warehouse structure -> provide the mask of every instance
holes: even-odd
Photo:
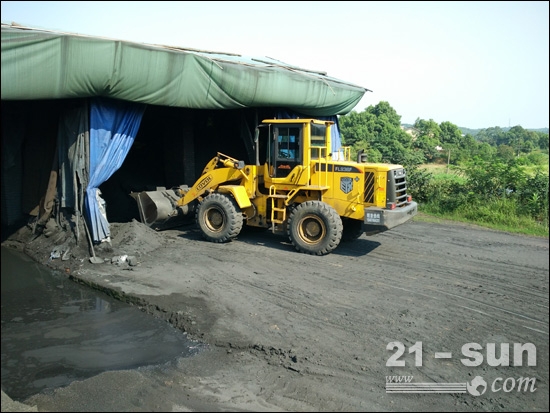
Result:
[[[2,164],[1,187],[2,227],[11,226],[31,220],[40,227],[64,210],[87,218],[94,241],[99,242],[109,237],[109,222],[123,222],[139,217],[136,204],[129,193],[194,183],[206,163],[219,151],[249,162],[254,159],[253,134],[255,126],[264,118],[315,117],[337,121],[337,115],[349,114],[368,89],[329,76],[325,73],[297,67],[269,58],[257,58],[225,53],[139,43],[31,28],[12,24],[2,24],[1,33]],[[335,128],[334,151],[339,143],[338,129]]]

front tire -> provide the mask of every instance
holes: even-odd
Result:
[[[216,243],[224,243],[229,241],[238,236],[242,229],[243,225],[243,216],[233,198],[228,195],[217,193],[212,193],[203,199],[196,211],[196,222],[206,240]]]
[[[335,210],[327,204],[319,201],[307,201],[298,205],[290,211],[287,228],[287,232],[290,240],[297,251],[308,254],[321,256],[331,253],[339,244],[342,237],[343,227],[341,219]]]

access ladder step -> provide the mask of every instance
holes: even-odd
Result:
[[[286,207],[283,200],[287,196],[274,196],[276,197],[271,197],[272,201],[271,207],[271,212],[272,230],[275,231],[275,224],[282,224],[286,219]],[[283,205],[281,208],[280,205],[281,202]]]

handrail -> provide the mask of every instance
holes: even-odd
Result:
[[[317,147],[318,146],[310,146],[310,160],[316,160],[316,162],[319,166],[318,170],[319,176],[319,185],[328,186],[328,158],[326,150],[327,148],[321,146]],[[311,182],[311,173],[309,169],[308,182]],[[316,157],[313,156],[313,151],[317,151]],[[325,156],[323,158],[323,151],[325,152]],[[324,168],[322,167],[324,164]]]
[[[339,149],[339,153],[342,152],[343,154],[344,159],[342,160],[349,161],[351,160],[351,146],[343,146]]]

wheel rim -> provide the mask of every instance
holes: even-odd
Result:
[[[205,213],[205,225],[213,232],[219,232],[223,229],[225,221],[225,216],[223,212],[219,209],[214,207],[206,210]]]
[[[300,236],[304,242],[310,245],[314,245],[318,243],[325,238],[327,232],[325,224],[318,216],[312,215],[308,215],[301,219],[298,224],[298,228]]]

